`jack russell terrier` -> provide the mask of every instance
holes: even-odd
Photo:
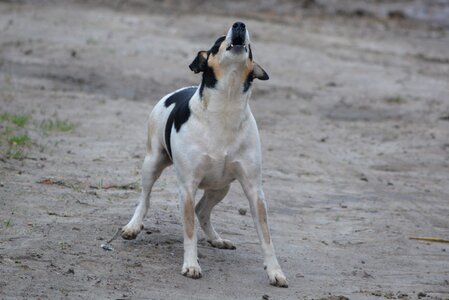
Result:
[[[150,193],[153,185],[167,166],[173,164],[176,171],[183,222],[184,248],[184,260],[181,272],[184,276],[197,279],[203,276],[197,256],[197,235],[195,227],[195,214],[211,246],[223,249],[236,249],[231,241],[221,238],[210,222],[211,211],[226,195],[232,182],[237,179],[249,201],[250,209],[261,244],[264,256],[264,264],[271,284],[280,287],[287,287],[288,283],[277,260],[267,221],[267,207],[262,187],[261,170],[261,149],[258,129],[249,105],[253,79],[268,80],[268,75],[253,59],[249,35],[244,22],[235,22],[226,35],[218,38],[210,50],[199,52],[189,67],[195,73],[202,73],[202,81],[199,87],[185,87],[163,97],[156,105],[149,116],[148,129],[147,151],[142,168],[142,194],[138,205],[132,218],[127,225],[122,228],[121,235],[124,239],[134,239],[143,228],[143,220],[148,210]],[[195,206],[195,196],[198,189],[204,189],[204,194]]]

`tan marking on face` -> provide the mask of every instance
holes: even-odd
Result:
[[[268,226],[267,221],[267,214],[264,202],[258,198],[257,203],[257,213],[260,225],[262,230],[263,236],[264,239],[266,243],[270,244],[270,235]]]
[[[223,71],[220,65],[219,58],[218,59],[220,51],[215,55],[210,54],[208,61],[208,65],[213,71],[216,79],[219,80],[223,75]]]
[[[218,52],[214,55],[210,54],[208,60],[208,66],[211,67],[214,72],[215,77],[218,81],[223,75],[223,70],[221,67],[219,59],[224,51],[226,51],[226,44],[224,40],[220,45]]]
[[[246,80],[248,76],[254,68],[254,63],[249,59],[247,59],[245,65],[245,66],[241,74],[241,84],[243,84]]]
[[[194,207],[192,199],[186,199],[184,205],[184,225],[185,231],[189,239],[193,238],[194,226]]]

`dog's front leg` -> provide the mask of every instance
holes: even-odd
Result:
[[[277,260],[274,249],[267,220],[267,207],[262,187],[260,175],[256,166],[253,171],[246,168],[240,168],[241,172],[239,180],[246,195],[249,201],[251,212],[254,222],[261,244],[264,256],[264,263],[271,285],[282,287],[288,287],[288,283]]]
[[[182,214],[183,225],[184,241],[184,260],[181,273],[185,276],[190,278],[197,279],[202,277],[202,272],[198,261],[197,252],[197,234],[195,226],[194,203],[194,199],[196,188],[192,188],[180,187],[179,192],[180,203]]]

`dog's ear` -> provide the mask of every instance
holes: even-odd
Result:
[[[262,80],[268,80],[269,78],[268,74],[266,72],[261,66],[256,63],[254,63],[253,73],[253,77]]]
[[[206,70],[207,64],[207,51],[199,51],[196,57],[193,61],[189,66],[190,69],[195,73],[203,72]]]

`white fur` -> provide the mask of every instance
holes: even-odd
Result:
[[[214,89],[204,89],[202,100],[198,89],[190,101],[191,114],[187,122],[183,124],[179,133],[174,128],[171,133],[171,141],[172,157],[178,181],[179,197],[184,227],[184,261],[181,274],[194,278],[202,277],[197,255],[197,236],[195,227],[191,238],[187,235],[185,212],[195,212],[210,244],[215,247],[226,249],[234,249],[232,242],[221,238],[210,223],[210,215],[213,207],[225,197],[232,181],[238,179],[249,202],[251,211],[262,247],[266,269],[271,284],[279,286],[287,286],[287,281],[278,263],[271,238],[267,242],[264,237],[263,230],[265,218],[258,216],[258,204],[266,208],[261,177],[261,150],[258,129],[248,102],[252,90],[243,94],[240,75],[247,53],[237,55],[227,52],[221,54],[221,62],[224,72]],[[147,152],[142,169],[142,193],[140,201],[130,222],[122,229],[123,238],[135,238],[143,227],[143,219],[148,209],[150,190],[164,168],[172,163],[166,152],[164,137],[167,119],[174,106],[165,107],[165,101],[172,93],[158,101],[149,117]],[[195,196],[198,189],[204,189],[204,195],[193,210]],[[224,42],[229,43],[230,33]],[[249,36],[247,32],[247,41],[249,44]],[[194,215],[190,216],[194,220]]]

